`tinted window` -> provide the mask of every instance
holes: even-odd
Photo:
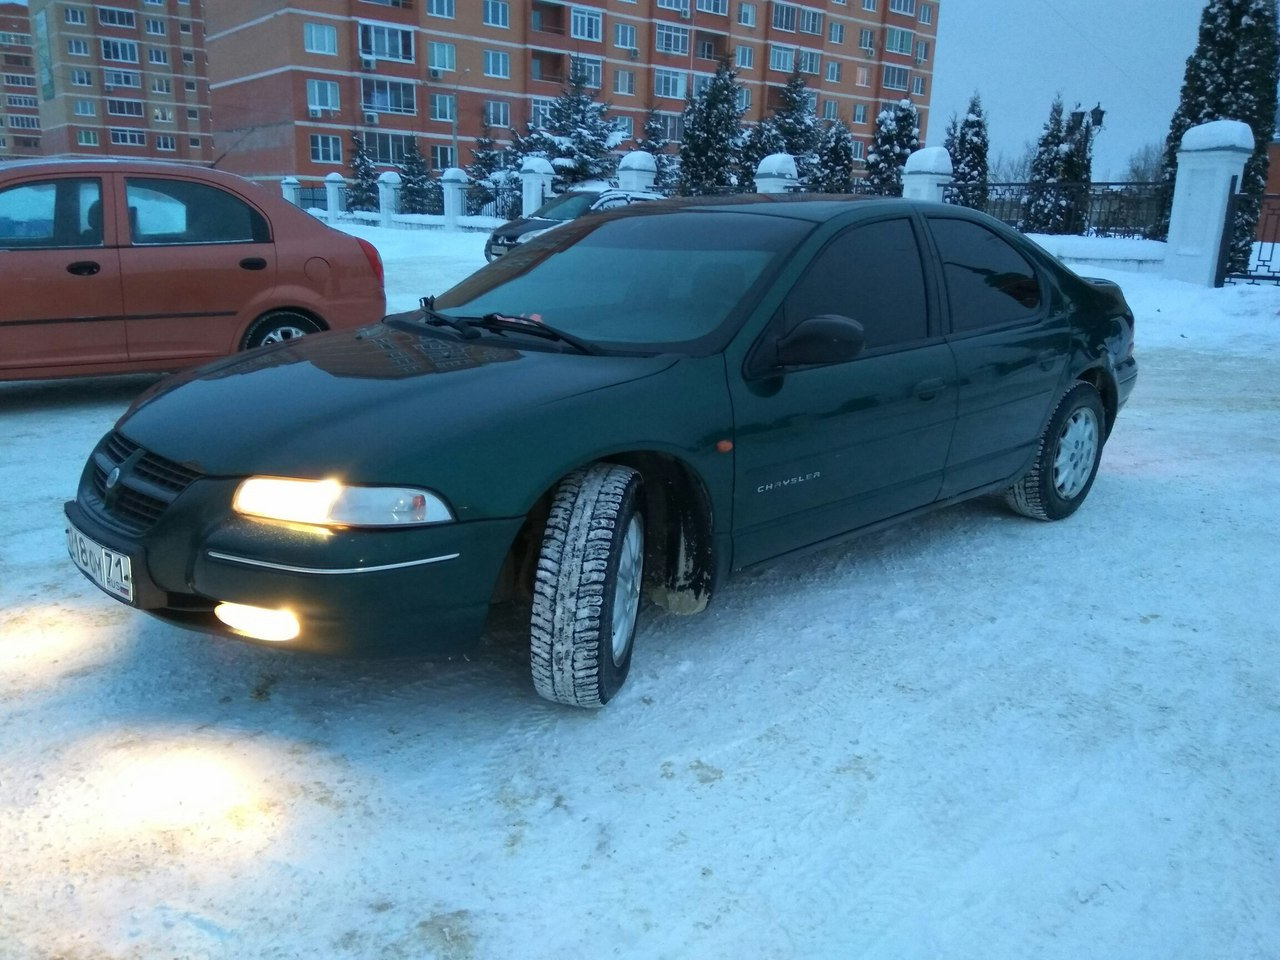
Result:
[[[100,180],[67,178],[23,184],[0,191],[0,248],[32,248],[98,246],[103,243],[101,189]]]
[[[834,238],[820,253],[788,296],[784,309],[787,330],[806,318],[828,314],[842,315],[861,322],[866,333],[866,348],[871,349],[920,340],[927,336],[927,311],[923,269],[914,232],[908,219],[897,219],[855,227]]]
[[[953,330],[959,332],[1034,318],[1038,315],[1042,297],[1035,271],[1027,259],[1005,240],[983,226],[963,220],[931,218],[929,222],[942,259]]]
[[[259,213],[243,201],[224,190],[209,185],[180,180],[130,178],[126,182],[131,237],[134,244],[160,244],[250,242],[269,239],[266,222]]]

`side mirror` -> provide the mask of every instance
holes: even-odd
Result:
[[[840,363],[853,359],[863,350],[865,343],[865,330],[860,322],[841,315],[822,315],[803,320],[776,343],[776,361],[779,366],[790,367]]]

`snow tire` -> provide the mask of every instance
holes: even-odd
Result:
[[[1048,521],[1061,520],[1073,514],[1089,493],[1096,476],[1104,442],[1104,410],[1098,393],[1092,385],[1078,381],[1061,399],[1041,436],[1035,459],[1027,472],[1004,492],[1005,502],[1016,512],[1031,518]]]
[[[530,627],[530,662],[534,685],[539,695],[551,701],[582,707],[602,707],[621,689],[630,669],[643,566],[644,528],[641,501],[642,479],[636,471],[618,464],[600,463],[572,472],[561,481],[552,499],[536,569]]]
[[[291,310],[278,310],[267,313],[253,324],[243,341],[242,349],[249,349],[296,339],[309,334],[319,332],[322,328],[316,321],[299,312]]]

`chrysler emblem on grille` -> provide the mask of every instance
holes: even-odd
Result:
[[[105,490],[111,490],[119,482],[121,474],[120,468],[115,466],[107,475],[105,481]]]

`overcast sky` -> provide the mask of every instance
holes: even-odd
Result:
[[[1148,142],[1163,142],[1179,95],[1186,58],[1193,52],[1204,0],[939,0],[938,35],[928,142],[940,146],[949,115],[962,112],[974,91],[980,93],[988,121],[993,165],[1000,154],[1016,155],[1039,136],[1055,94],[1060,92],[1068,111],[1077,101],[1087,110],[1100,102],[1107,114],[1095,144],[1094,180],[1123,177],[1129,156]]]

